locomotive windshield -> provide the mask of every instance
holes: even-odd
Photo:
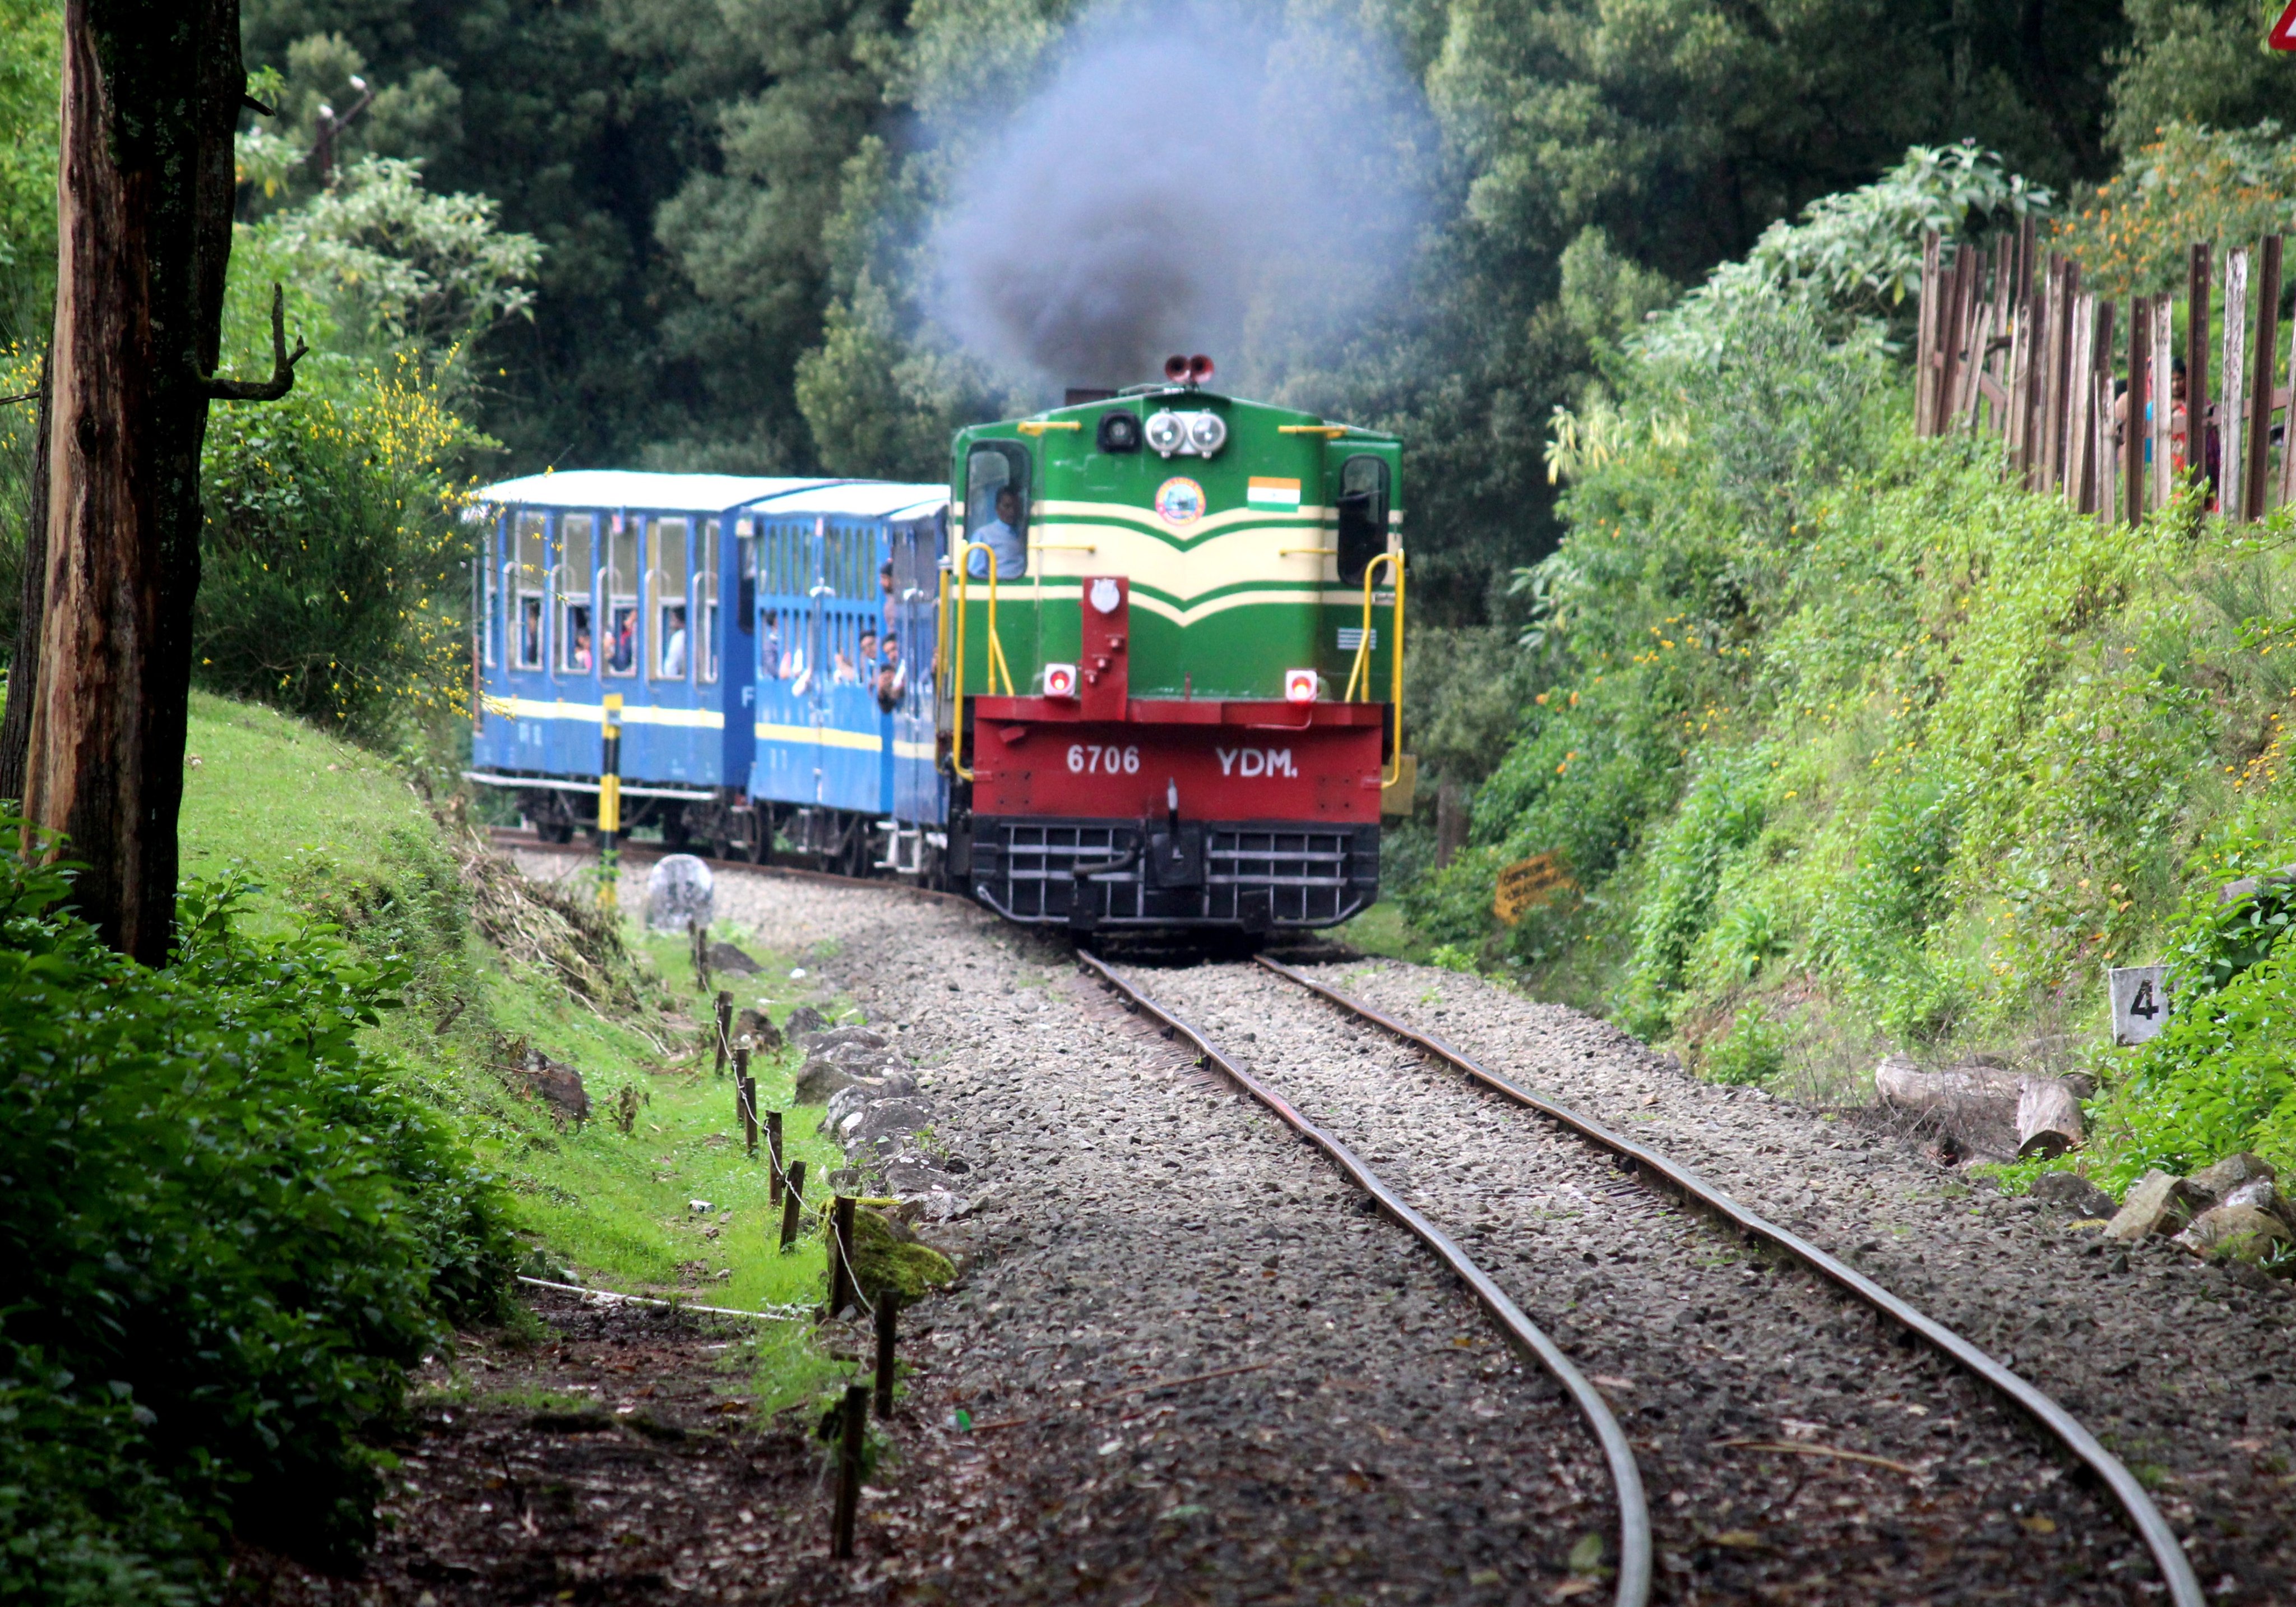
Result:
[[[991,442],[976,446],[967,458],[965,540],[984,544],[995,554],[996,579],[1004,582],[1026,573],[1029,457],[1025,448],[1015,442]],[[975,579],[989,578],[988,555],[975,551],[967,559],[967,573]]]
[[[1389,479],[1386,462],[1375,457],[1361,455],[1349,457],[1341,467],[1338,512],[1337,551],[1340,579],[1346,583],[1360,583],[1367,565],[1387,548],[1386,533]]]

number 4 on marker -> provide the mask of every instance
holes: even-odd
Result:
[[[2276,51],[2286,52],[2296,51],[2296,0],[2292,0],[2268,33],[2267,42],[2270,48]]]
[[[2137,992],[2130,1006],[2129,1014],[2151,1020],[2161,1014],[2161,1008],[2155,1001],[2153,984],[2149,977],[2141,982]]]

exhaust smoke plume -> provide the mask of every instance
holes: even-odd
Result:
[[[1336,27],[1262,28],[1207,7],[1121,8],[1082,23],[1049,77],[994,135],[949,141],[957,160],[950,202],[933,235],[934,314],[970,350],[1000,371],[1047,383],[1119,386],[1157,378],[1168,352],[1209,352],[1219,361],[1222,385],[1272,390],[1285,374],[1327,354],[1399,287],[1423,215],[1421,175],[1434,140],[1420,94],[1382,43]]]

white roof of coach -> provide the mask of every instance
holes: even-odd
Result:
[[[808,488],[762,497],[744,510],[769,518],[794,515],[818,515],[868,518],[915,517],[947,505],[948,492],[946,485],[867,481],[818,482]]]
[[[478,500],[495,505],[579,509],[627,509],[674,513],[716,514],[767,498],[836,485],[841,482],[815,478],[687,474],[617,470],[583,469],[535,474],[507,480],[480,489]]]

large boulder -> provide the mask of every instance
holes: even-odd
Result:
[[[684,932],[696,920],[706,929],[714,918],[714,878],[706,862],[690,854],[670,854],[657,861],[648,876],[646,913],[648,927],[654,931]]]
[[[2155,1168],[2130,1188],[2103,1232],[2112,1239],[2132,1241],[2157,1235],[2173,1235],[2183,1230],[2197,1207],[2210,1202],[2185,1179]]]
[[[806,1035],[826,1027],[829,1019],[812,1005],[800,1005],[788,1016],[783,1024],[783,1030],[790,1040],[802,1045]]]
[[[758,974],[761,968],[758,961],[731,942],[718,941],[710,944],[707,954],[711,969],[734,975],[750,976]]]
[[[731,1035],[734,1047],[749,1047],[753,1052],[769,1053],[783,1048],[783,1035],[763,1010],[746,1008],[738,1012],[733,1024]]]
[[[2235,1152],[2191,1175],[2188,1181],[2194,1190],[2212,1200],[2222,1201],[2237,1188],[2255,1181],[2273,1182],[2277,1178],[2274,1167],[2251,1152]]]
[[[2080,1217],[2111,1219],[2120,1208],[2110,1194],[2087,1178],[2071,1172],[2046,1173],[2035,1180],[2030,1191],[2034,1198],[2068,1208]]]
[[[550,1108],[554,1120],[562,1127],[569,1121],[579,1125],[589,1117],[590,1103],[581,1072],[570,1064],[556,1061],[537,1048],[529,1050],[518,1073],[526,1089]]]
[[[888,1042],[880,1034],[864,1026],[855,1026],[808,1032],[800,1040],[800,1045],[810,1054],[824,1054],[841,1046],[857,1045],[873,1050],[884,1050]],[[794,1036],[797,1030],[792,1024],[791,1032]]]
[[[886,1140],[903,1138],[931,1126],[936,1117],[931,1106],[925,1100],[911,1097],[873,1100],[859,1110],[849,1113],[838,1123],[835,1133],[839,1142],[849,1152],[865,1146],[874,1146]]]
[[[2292,1237],[2288,1224],[2272,1211],[2250,1204],[2224,1204],[2203,1211],[2171,1241],[2196,1255],[2213,1259],[2259,1260]]]
[[[824,1059],[812,1059],[803,1063],[796,1075],[792,1090],[792,1101],[800,1105],[826,1104],[833,1095],[864,1079],[864,1075],[855,1069]]]

